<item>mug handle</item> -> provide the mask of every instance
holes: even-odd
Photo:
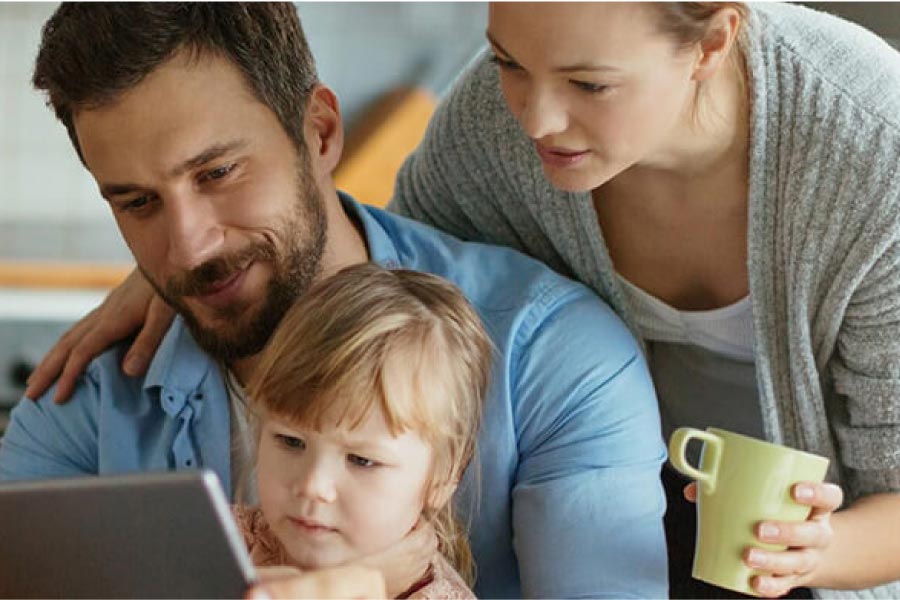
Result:
[[[671,436],[669,445],[670,461],[676,470],[702,484],[704,493],[714,493],[718,469],[722,452],[723,439],[709,432],[689,427],[684,427],[676,430]],[[706,452],[710,453],[709,469],[704,471],[689,464],[685,455],[687,445],[691,439],[698,439],[707,444]]]

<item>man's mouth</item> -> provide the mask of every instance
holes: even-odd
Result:
[[[201,291],[193,297],[203,304],[214,309],[221,309],[225,308],[231,304],[239,292],[249,270],[253,263],[252,262],[245,267],[235,272],[226,277],[215,282],[207,286]]]

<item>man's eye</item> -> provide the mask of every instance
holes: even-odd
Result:
[[[375,461],[356,454],[348,454],[348,461],[352,464],[356,466],[363,467],[373,467],[379,464]]]
[[[205,181],[214,180],[218,180],[223,178],[229,174],[234,168],[236,164],[228,164],[206,172],[201,176],[201,180]]]
[[[120,210],[125,211],[139,211],[144,208],[150,203],[151,199],[150,195],[145,195],[120,203],[119,206]]]
[[[275,434],[275,438],[278,443],[283,446],[290,449],[305,449],[305,443],[302,439],[292,436],[281,434]]]

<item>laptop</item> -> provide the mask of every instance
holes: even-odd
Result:
[[[254,569],[215,473],[204,471],[150,473],[0,484],[0,598],[242,598],[255,578]]]

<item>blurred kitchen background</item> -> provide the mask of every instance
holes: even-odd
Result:
[[[24,381],[34,364],[75,319],[89,311],[130,267],[130,254],[120,239],[109,210],[95,190],[94,182],[78,161],[63,130],[29,82],[42,24],[58,5],[54,3],[0,3],[0,434],[5,423],[5,411],[20,399]],[[318,2],[297,4],[303,25],[318,64],[321,79],[336,90],[342,105],[349,142],[343,163],[336,174],[339,186],[360,198],[380,204],[389,198],[393,174],[405,154],[415,146],[436,100],[483,45],[487,6],[480,2]],[[859,22],[896,44],[900,43],[900,3],[835,2],[809,4]]]

